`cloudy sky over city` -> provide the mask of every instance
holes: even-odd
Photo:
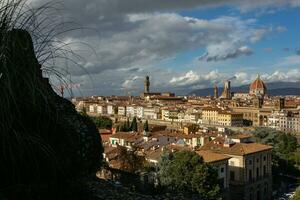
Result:
[[[55,6],[61,6],[61,15],[64,20],[71,20],[83,28],[65,34],[61,39],[70,45],[73,51],[84,59],[79,63],[82,67],[70,67],[67,72],[71,74],[72,82],[80,84],[77,95],[124,95],[130,93],[137,94],[143,90],[143,80],[146,75],[150,75],[152,91],[170,91],[182,93],[196,89],[211,87],[215,83],[221,85],[223,80],[235,76],[232,85],[239,85],[248,84],[259,73],[266,82],[281,81],[300,81],[300,42],[299,38],[300,30],[298,19],[300,19],[300,0],[255,0],[249,1],[235,0],[96,0],[66,0]],[[30,5],[34,7],[44,4],[44,0],[31,0]]]

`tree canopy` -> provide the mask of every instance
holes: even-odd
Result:
[[[159,170],[158,175],[161,185],[168,190],[181,192],[186,194],[186,192],[199,194],[201,199],[216,199],[220,198],[220,188],[218,184],[217,171],[210,166],[204,163],[203,158],[196,153],[191,151],[181,151],[173,153],[166,151],[162,156],[159,165]]]
[[[272,170],[275,175],[273,178],[273,188],[280,187],[282,181],[282,177],[277,175],[280,174],[287,175],[300,176],[299,163],[300,165],[300,149],[298,148],[297,139],[294,135],[290,133],[286,133],[269,128],[256,128],[252,133],[256,142],[271,145],[273,146],[272,159]]]
[[[95,124],[98,128],[112,128],[112,124],[113,124],[111,119],[107,117],[99,116],[97,117],[91,117],[91,118]]]
[[[133,173],[144,168],[145,162],[145,158],[142,156],[138,155],[138,152],[136,148],[134,146],[131,150],[127,150],[126,147],[118,146],[117,149],[118,159],[121,165],[121,169],[125,171],[127,171]]]

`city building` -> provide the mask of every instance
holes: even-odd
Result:
[[[279,117],[279,130],[286,132],[300,133],[300,116],[299,112],[297,113],[288,112],[281,114]]]
[[[236,138],[219,137],[211,141],[200,148],[200,150],[208,150],[225,155],[231,157],[229,160],[229,177],[230,191],[231,199],[243,199],[247,200],[258,199],[264,199],[268,200],[272,198],[272,147],[267,145],[260,144],[251,142],[247,139],[248,136],[243,137],[243,139],[238,139],[242,136],[238,136],[237,140],[233,140]]]

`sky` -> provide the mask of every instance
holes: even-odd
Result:
[[[222,81],[234,77],[231,84],[235,86],[251,83],[259,73],[265,82],[283,81],[300,82],[300,28],[299,24],[300,14],[300,0],[202,0],[65,0],[56,5],[61,9],[58,14],[62,21],[73,21],[79,28],[59,36],[77,56],[72,55],[76,63],[61,64],[76,87],[74,94],[78,96],[97,95],[136,95],[143,91],[143,84],[145,76],[149,74],[151,83],[149,90],[162,92],[167,91],[185,94],[192,90],[211,87],[215,84],[222,85]],[[30,6],[37,7],[44,4],[45,0],[29,0]],[[53,85],[57,84],[53,79]]]

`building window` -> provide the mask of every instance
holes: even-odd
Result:
[[[221,171],[222,174],[224,172],[224,168],[222,166]]]
[[[235,180],[235,172],[234,171],[230,171],[230,179],[231,181]]]
[[[257,166],[256,173],[256,177],[259,178],[259,168]]]
[[[257,160],[257,164],[259,162],[259,158],[257,158],[256,162]]]
[[[249,181],[253,180],[252,179],[252,170],[249,170]]]
[[[264,193],[266,194],[268,190],[267,186],[268,187],[267,183],[264,188]]]
[[[266,161],[266,156],[265,157],[264,155],[263,160]]]
[[[249,160],[249,165],[252,165],[252,160]]]
[[[263,169],[263,175],[267,174],[266,173],[266,166],[264,164]]]

